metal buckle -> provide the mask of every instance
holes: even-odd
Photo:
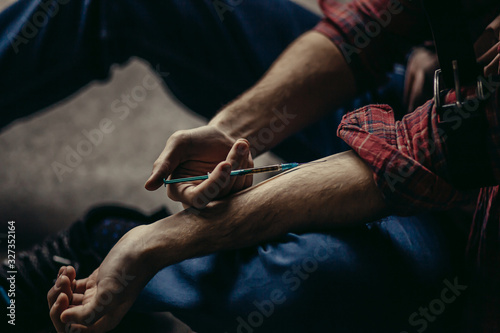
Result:
[[[444,108],[455,107],[461,109],[466,101],[462,100],[461,92],[461,88],[458,67],[458,63],[455,59],[452,63],[454,78],[454,85],[456,96],[456,100],[454,104],[444,105],[443,107],[442,103],[441,94],[446,91],[441,89],[441,83],[442,69],[435,70],[434,81],[434,100],[435,104],[438,109]],[[478,78],[476,82],[477,85],[476,90],[476,95],[479,100],[486,100],[486,95],[484,89],[483,81]]]
[[[442,70],[441,69],[437,69],[435,72],[434,77],[434,102],[436,106],[437,109],[441,109],[442,106],[441,101],[441,90],[440,86]]]

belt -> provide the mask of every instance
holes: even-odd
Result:
[[[436,71],[434,82],[434,98],[436,110],[438,114],[438,130],[441,137],[448,166],[448,180],[456,187],[462,189],[480,188],[497,184],[493,174],[491,160],[489,152],[489,126],[486,114],[486,106],[491,93],[492,83],[497,82],[498,78],[484,78],[482,67],[477,63],[473,46],[469,33],[466,16],[462,8],[461,0],[422,0],[432,30],[441,69]]]

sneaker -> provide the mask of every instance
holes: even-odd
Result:
[[[34,332],[51,326],[46,296],[49,289],[53,286],[60,267],[70,265],[74,267],[77,273],[77,278],[87,277],[97,268],[111,248],[124,234],[137,225],[150,223],[169,215],[165,208],[150,216],[147,216],[133,209],[117,206],[100,206],[89,211],[83,220],[76,222],[67,229],[47,238],[27,251],[17,253],[15,265],[15,297],[15,326],[8,325],[10,299],[8,294],[12,292],[8,278],[12,270],[6,261],[0,266],[0,306],[8,311],[2,317],[1,327],[14,328],[13,332]],[[1,328],[2,333],[7,331]]]

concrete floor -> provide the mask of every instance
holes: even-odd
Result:
[[[163,188],[155,192],[147,192],[142,186],[151,172],[152,164],[162,150],[167,139],[175,130],[197,127],[207,122],[176,101],[161,82],[157,89],[149,91],[147,97],[123,119],[111,111],[112,102],[141,83],[145,76],[150,75],[161,81],[147,64],[137,58],[125,66],[115,68],[109,82],[90,84],[75,95],[29,118],[21,119],[0,131],[0,185],[0,258],[5,255],[6,242],[2,242],[7,231],[7,221],[15,221],[17,249],[25,248],[49,235],[68,226],[94,205],[106,203],[117,203],[131,205],[149,214],[162,206],[166,206],[173,212],[180,210],[180,205],[169,200]],[[54,161],[64,164],[69,151],[76,148],[85,138],[83,132],[98,128],[104,117],[110,120],[113,130],[103,136],[99,144],[87,147],[89,152],[66,173],[58,175],[53,169]],[[256,166],[277,162],[277,158],[267,154],[256,159]],[[315,0],[297,0],[313,10],[318,11]],[[13,0],[0,0],[0,11]],[[186,332],[186,328],[173,327],[172,332]],[[165,328],[165,318],[161,316],[158,320]]]

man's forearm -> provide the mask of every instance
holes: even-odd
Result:
[[[317,120],[333,108],[342,104],[354,95],[356,89],[353,76],[343,56],[336,46],[325,36],[317,32],[308,32],[296,40],[276,61],[270,69],[256,85],[222,110],[211,120],[210,124],[218,127],[234,139],[241,138],[248,139],[257,153],[267,150],[280,142],[285,138]],[[273,131],[271,139],[268,134],[262,142],[256,143],[263,128]]]
[[[345,152],[305,165],[222,200],[211,204],[202,211],[189,209],[152,224],[146,241],[147,247],[159,269],[185,259],[219,251],[249,246],[291,232],[328,230],[340,226],[356,225],[373,220],[386,214],[387,209],[380,193],[374,182],[371,171],[354,152]]]
[[[296,168],[258,185],[211,204],[201,211],[190,209],[149,225],[138,226],[124,235],[110,251],[98,269],[86,279],[76,282],[79,287],[71,289],[74,284],[74,276],[64,275],[65,291],[61,291],[60,282],[49,291],[48,297],[52,322],[62,331],[70,323],[82,324],[97,332],[106,332],[114,328],[130,308],[150,279],[163,268],[181,261],[219,251],[241,248],[267,241],[289,232],[301,232],[327,230],[336,226],[349,225],[369,221],[386,213],[386,207],[372,177],[372,172],[354,152],[346,152]],[[85,300],[76,305],[74,299]],[[110,300],[103,305],[102,299]]]

